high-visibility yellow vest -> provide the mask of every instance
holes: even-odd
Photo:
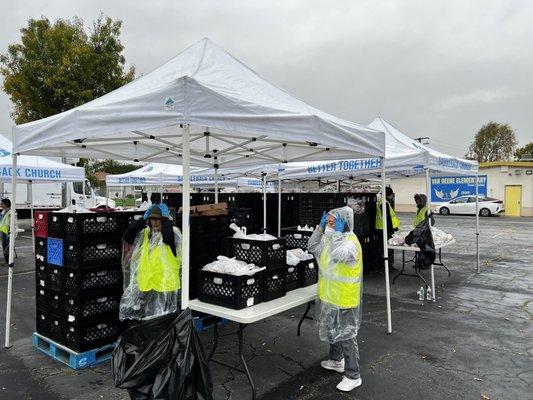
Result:
[[[0,222],[0,232],[4,233],[4,234],[8,235],[10,230],[11,210],[10,210],[3,214],[1,219]]]
[[[383,230],[382,206],[382,199],[380,199],[377,204],[376,208],[376,212],[375,229]],[[387,206],[388,206],[391,217],[392,225],[394,229],[396,229],[400,227],[400,221],[395,212],[392,208],[388,202],[386,202]]]
[[[415,227],[426,218],[428,214],[428,210],[426,206],[424,206],[424,207],[418,210],[417,210],[414,221],[413,226],[414,227]]]
[[[139,264],[137,272],[137,281],[139,289],[144,292],[152,290],[160,292],[170,292],[179,290],[181,288],[180,279],[180,273],[181,259],[173,254],[171,248],[166,244],[155,246],[150,252],[150,228],[145,228],[143,232],[143,239]]]
[[[356,265],[350,265],[343,263],[331,264],[330,255],[330,246],[326,245],[319,258],[319,269],[318,292],[320,300],[334,305],[340,308],[354,308],[359,306],[361,295],[361,281],[363,265],[362,252],[361,246],[356,236],[352,234],[347,239],[355,243],[359,255],[358,260]]]

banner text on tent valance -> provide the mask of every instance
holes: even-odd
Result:
[[[445,167],[463,170],[472,170],[472,169],[474,165],[457,159],[449,158],[444,158],[440,157],[439,160],[439,165]]]
[[[17,177],[25,178],[30,179],[61,179],[61,171],[53,169],[29,168],[25,168],[21,167],[17,169]],[[12,167],[2,167],[1,170],[1,177],[12,177]]]
[[[317,174],[335,172],[351,171],[360,170],[366,170],[377,169],[381,167],[381,158],[369,158],[368,159],[348,160],[344,160],[328,163],[319,164],[310,166],[306,169],[309,174]]]

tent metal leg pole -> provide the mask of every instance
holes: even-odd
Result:
[[[109,187],[106,182],[106,208],[110,207],[109,206]]]
[[[278,238],[281,237],[281,212],[282,194],[281,179],[278,173],[278,234]]]
[[[266,175],[264,172],[262,175],[263,201],[263,232],[266,233],[267,231],[267,202],[266,181]]]
[[[431,213],[431,191],[430,176],[429,169],[427,169],[425,170],[426,178],[426,187],[427,205],[429,213]]]
[[[186,310],[189,306],[189,280],[190,232],[189,217],[190,219],[190,128],[188,124],[183,127],[183,172],[182,217],[182,286],[182,293],[181,308]]]
[[[9,260],[8,274],[7,297],[6,305],[5,344],[5,348],[11,348],[10,338],[11,316],[11,305],[13,272],[15,243],[15,229],[16,207],[16,196],[17,174],[12,172],[12,203],[10,225],[9,255],[8,262]],[[12,171],[17,171],[17,154],[12,154]]]
[[[30,214],[31,224],[32,250],[34,254],[35,252],[35,233],[34,235],[35,229],[34,213],[33,196],[33,185],[31,180],[29,180],[28,183],[28,195],[30,202]]]
[[[383,157],[380,159],[381,163],[381,169],[382,185],[381,192],[383,197],[383,201],[381,203],[382,208],[383,228],[382,232],[384,265],[386,297],[387,319],[387,333],[392,334],[391,302],[390,295],[390,279],[388,257],[388,249],[387,226],[387,214],[386,209],[387,203],[385,200],[386,187],[385,186],[386,179],[385,170],[385,160]]]
[[[214,171],[215,178],[214,195],[214,202],[217,203],[219,202],[218,199],[219,198],[218,194],[219,190],[218,183],[218,168],[215,168],[215,173]]]
[[[480,271],[480,264],[479,243],[479,237],[480,233],[479,224],[479,176],[480,175],[476,174],[476,254],[477,272],[479,275]]]

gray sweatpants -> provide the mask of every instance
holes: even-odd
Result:
[[[360,378],[359,361],[359,354],[357,340],[355,336],[353,339],[345,340],[330,344],[330,348],[329,357],[331,360],[340,361],[344,356],[345,364],[345,376],[351,379],[356,379]]]

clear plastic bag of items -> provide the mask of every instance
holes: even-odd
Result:
[[[174,235],[173,246],[165,243],[162,232],[151,231],[148,226],[138,233],[133,245],[127,249],[128,255],[123,258],[124,284],[124,292],[120,302],[119,315],[120,319],[147,320],[160,316],[176,312],[180,309],[181,281],[181,234],[178,228],[169,226],[170,230],[164,235]]]
[[[286,264],[290,266],[295,266],[301,261],[308,260],[313,258],[313,255],[299,248],[288,250],[287,249],[286,256]]]
[[[348,198],[347,201],[347,206],[351,208],[353,208],[352,209],[356,215],[361,215],[365,213],[365,208],[366,202],[364,199],[360,198]]]
[[[253,275],[262,270],[266,267],[258,267],[253,264],[249,264],[243,261],[237,260],[233,258],[229,258],[224,256],[218,256],[217,260],[204,266],[202,270],[210,272],[218,273],[236,276],[249,275]]]

